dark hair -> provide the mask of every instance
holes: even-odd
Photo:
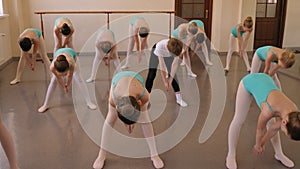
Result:
[[[172,39],[169,39],[167,46],[167,48],[173,55],[178,56],[180,55],[182,51],[183,43],[179,40],[175,38],[170,38]]]
[[[139,28],[139,36],[142,38],[144,38],[148,36],[149,32],[148,28],[144,27],[140,27],[142,28]]]
[[[300,139],[300,112],[298,111],[294,111],[296,112],[291,112],[288,116],[289,119],[286,125],[288,133],[291,137],[291,139],[299,141]]]
[[[65,56],[63,55],[59,55],[58,57],[57,55],[56,61],[54,63],[54,67],[57,71],[61,73],[64,72],[69,69],[69,64]]]
[[[117,100],[117,111],[119,119],[125,123],[126,124],[130,125],[136,123],[137,120],[140,115],[140,107],[138,103],[137,102],[136,98],[132,96],[125,96],[127,97],[123,97]]]
[[[20,40],[19,44],[22,50],[26,52],[30,50],[32,46],[32,43],[30,39],[26,37],[24,38],[21,40]]]
[[[106,54],[107,54],[111,51],[112,47],[112,44],[110,42],[106,41],[105,42],[101,42],[100,47],[102,51]]]
[[[61,29],[61,33],[66,36],[70,34],[71,32],[71,30],[68,24],[64,23]]]
[[[193,35],[195,35],[198,31],[198,26],[196,22],[191,22],[188,26],[188,32],[189,32]]]
[[[195,37],[196,42],[201,44],[202,43],[204,42],[205,38],[205,37],[204,33],[198,33]]]

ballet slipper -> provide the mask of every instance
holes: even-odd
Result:
[[[91,77],[85,81],[88,83],[90,83],[94,81],[95,79]]]
[[[214,65],[213,64],[211,61],[207,61],[206,64],[210,66]]]
[[[176,101],[177,103],[178,104],[182,107],[187,107],[187,103],[181,99],[182,100],[178,100]]]
[[[96,105],[92,103],[88,103],[87,105],[89,109],[94,110],[98,107]]]
[[[188,76],[195,78],[198,76],[192,72],[190,72],[189,71]]]
[[[160,169],[164,167],[164,163],[163,162],[159,156],[154,156],[156,157],[151,157],[151,158],[153,165],[156,169]]]
[[[42,105],[44,106],[41,106],[38,110],[39,113],[43,113],[48,110],[49,107],[46,105]]]
[[[130,67],[128,64],[126,64],[122,66],[121,69],[126,69]]]
[[[288,157],[283,154],[282,155],[278,155],[274,154],[276,155],[274,156],[276,160],[280,161],[283,165],[289,168],[293,168],[294,166],[294,162],[288,158]]]
[[[226,160],[226,167],[229,169],[237,169],[237,164],[235,158],[231,158],[227,157]]]
[[[11,81],[10,84],[10,85],[14,85],[20,82],[20,79],[15,79]]]
[[[105,161],[105,158],[103,159],[99,157],[95,160],[95,161],[93,165],[93,168],[96,169],[102,169],[104,165]]]

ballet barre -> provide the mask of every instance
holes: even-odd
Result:
[[[110,15],[113,14],[128,14],[143,13],[147,14],[156,13],[160,13],[169,14],[169,38],[171,37],[171,33],[172,27],[171,28],[172,20],[172,14],[175,14],[175,11],[36,11],[38,12],[34,12],[34,14],[38,14],[40,17],[40,21],[41,31],[44,38],[44,28],[43,15],[60,14],[105,14],[107,15],[106,19],[107,27],[109,30],[110,19]]]

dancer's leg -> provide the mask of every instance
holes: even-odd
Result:
[[[38,110],[38,112],[42,113],[46,111],[49,107],[48,105],[50,97],[51,97],[57,85],[56,77],[53,73],[51,79],[51,80],[48,87],[45,99],[43,104]]]
[[[249,59],[246,51],[244,51],[243,55],[243,59],[244,61],[248,72],[250,73],[251,70],[249,62]]]
[[[124,69],[128,68],[130,66],[129,62],[129,58],[130,58],[133,52],[134,44],[135,43],[134,40],[134,32],[133,27],[130,23],[129,25],[129,41],[127,51],[126,57],[126,61],[124,65],[120,68]]]
[[[244,87],[243,82],[241,81],[238,88],[236,99],[235,112],[234,117],[230,125],[228,135],[228,152],[226,160],[226,165],[228,169],[235,169],[237,168],[236,157],[236,149],[240,132],[240,130],[247,116],[250,107],[251,101],[251,96],[246,90]]]
[[[92,110],[96,109],[98,107],[93,103],[92,103],[88,89],[83,79],[80,74],[79,67],[78,65],[75,69],[76,69],[73,76],[74,76],[74,78],[79,87],[86,102],[89,109],[90,108]]]
[[[151,51],[149,65],[148,75],[147,76],[145,86],[148,92],[150,93],[152,89],[154,80],[156,76],[158,64],[159,64],[158,55],[157,57],[154,53],[154,51],[156,47],[156,45],[154,45]]]
[[[13,142],[13,140],[9,132],[3,123],[1,117],[0,118],[0,138],[1,144],[9,162],[10,168],[11,169],[19,169],[17,162],[16,154],[15,149]]]
[[[279,132],[276,133],[278,134],[276,134],[271,138],[271,142],[275,152],[275,156],[274,156],[276,160],[278,160],[284,165],[289,168],[295,167],[294,166],[294,162],[291,160],[283,153],[281,143]],[[270,127],[272,123],[276,122],[276,120],[277,119],[273,118],[270,120],[269,121],[267,125],[267,129],[268,128]]]
[[[258,56],[256,52],[255,53],[252,60],[251,69],[251,73],[258,73],[261,67],[262,62]]]
[[[146,123],[142,123],[142,129],[148,145],[150,150],[151,155],[151,159],[155,168],[157,169],[165,167],[163,162],[159,156],[158,154],[156,145],[154,135],[153,127],[151,122],[149,122],[150,120],[148,114],[149,113],[144,113],[143,116],[144,120],[148,122]]]
[[[25,64],[26,64],[26,60],[24,56],[22,55],[24,55],[22,51],[21,54],[21,56],[19,61],[18,64],[17,68],[16,75],[15,79],[10,82],[11,86],[12,85],[19,83],[20,81],[21,76],[24,70]]]
[[[100,150],[99,151],[98,156],[94,162],[93,167],[95,169],[102,169],[104,164],[104,162],[106,158],[106,149],[105,151],[104,147],[109,144],[108,138],[111,133],[111,129],[113,128],[115,123],[117,119],[117,114],[116,109],[109,104],[108,106],[109,108],[107,116],[105,120],[105,122],[103,126],[102,133]]]
[[[230,67],[230,63],[233,51],[235,38],[232,34],[230,34],[229,41],[229,47],[226,59],[226,67],[224,69],[228,71]]]
[[[90,77],[85,81],[88,83],[89,83],[95,80],[96,79],[96,75],[100,62],[102,59],[102,53],[96,46],[95,49],[96,53],[93,61],[92,69]]]

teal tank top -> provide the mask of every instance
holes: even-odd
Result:
[[[237,25],[235,26],[234,26],[231,32],[234,36],[236,39],[238,37],[237,32],[237,27],[239,25]],[[244,31],[240,31],[240,35],[242,36],[245,32]]]
[[[253,73],[245,76],[242,80],[244,86],[247,91],[254,96],[255,100],[257,104],[261,109],[261,103],[265,103],[268,105],[269,105],[267,102],[267,98],[271,91],[275,90],[279,90],[279,89],[275,84],[273,80],[269,75],[262,73]],[[271,109],[273,108],[269,107],[271,111],[273,110]]]
[[[134,25],[135,22],[140,19],[144,20],[145,19],[141,16],[137,16],[133,17],[130,21],[130,25]]]
[[[117,73],[112,79],[112,92],[115,99],[116,97],[113,91],[114,91],[114,89],[118,83],[120,79],[122,79],[124,77],[133,77],[137,79],[142,85],[143,86],[144,86],[144,82],[143,77],[139,74],[135,72],[131,71],[124,71]],[[145,88],[143,92],[139,98],[140,100],[145,94]]]
[[[98,30],[97,35],[101,34],[103,31],[108,30],[110,33],[111,31],[111,33],[113,36],[114,38],[115,36],[114,32],[110,29],[104,28],[102,28]]]
[[[77,53],[76,52],[74,49],[70,48],[61,48],[59,49],[55,52],[54,57],[56,57],[61,53],[68,53],[75,61]]]
[[[28,28],[25,30],[30,30],[34,31],[39,38],[40,38],[42,34],[41,34],[40,30],[33,28]]]
[[[189,23],[195,22],[196,23],[198,27],[200,27],[204,29],[204,23],[200,20],[191,20]]]

